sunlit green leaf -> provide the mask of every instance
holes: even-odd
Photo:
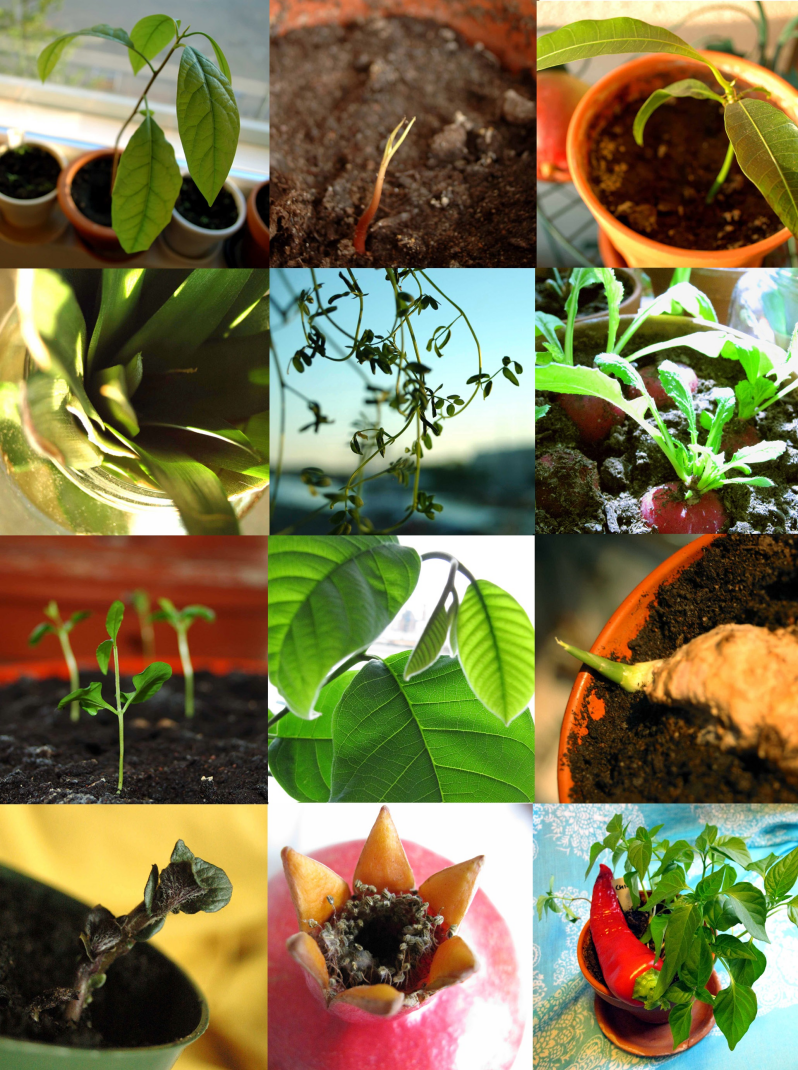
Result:
[[[135,51],[135,45],[127,32],[120,28],[113,28],[106,24],[99,24],[90,28],[60,36],[45,47],[39,55],[37,65],[40,78],[44,82],[52,72],[67,45],[75,38],[79,36],[91,36],[125,45]]]
[[[733,146],[737,160],[744,174],[755,184],[784,225],[794,234],[798,229],[798,129],[785,113],[773,105],[761,100],[746,98],[726,107],[724,114],[726,131]]]
[[[129,51],[129,57],[134,74],[138,73],[145,64],[145,60],[151,60],[168,45],[172,42],[177,35],[177,29],[174,21],[170,16],[156,14],[145,17],[138,21],[130,33],[130,37],[133,42],[137,52]]]
[[[189,46],[185,46],[178,73],[177,102],[178,128],[190,174],[209,205],[213,204],[229,173],[237,147],[240,124],[239,114],[234,94],[228,78],[215,64]]]
[[[112,226],[125,252],[132,253],[148,250],[155,239],[171,220],[172,211],[181,188],[182,180],[173,149],[151,114],[147,112],[132,136],[120,159],[112,199]]]

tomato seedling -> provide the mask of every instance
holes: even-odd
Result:
[[[68,667],[72,689],[76,690],[80,687],[79,678],[79,672],[69,639],[69,634],[76,624],[88,618],[91,614],[87,611],[79,611],[73,614],[67,622],[62,621],[56,601],[51,601],[43,611],[51,623],[43,622],[36,626],[29,637],[28,642],[29,646],[35,646],[48,634],[56,634],[60,642],[64,658]],[[80,716],[79,702],[73,701],[70,707],[70,717],[73,722],[78,721]]]
[[[84,710],[94,717],[100,709],[106,709],[117,715],[119,732],[119,760],[117,794],[121,793],[123,786],[124,748],[124,714],[130,705],[144,702],[157,693],[172,674],[171,666],[161,662],[155,662],[146,667],[144,671],[132,678],[134,691],[121,693],[117,637],[124,615],[124,604],[118,600],[111,604],[107,617],[106,627],[109,638],[99,645],[96,652],[97,661],[103,675],[107,674],[110,660],[113,655],[115,682],[115,707],[106,702],[102,695],[102,684],[96,681],[85,688],[77,688],[59,702],[59,709],[74,701],[78,701]]]
[[[200,618],[210,622],[215,621],[215,612],[209,608],[199,605],[190,605],[179,611],[169,599],[162,598],[158,600],[162,608],[151,616],[151,621],[165,621],[171,625],[177,633],[179,650],[185,678],[185,716],[191,719],[194,715],[194,675],[187,638],[188,630],[196,619]]]

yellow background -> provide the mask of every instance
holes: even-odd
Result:
[[[169,915],[163,930],[150,942],[180,965],[202,989],[210,1005],[210,1027],[204,1036],[178,1059],[177,1070],[266,1070],[267,908],[267,807],[234,805],[90,806],[7,805],[0,808],[0,862],[28,874],[92,905],[100,903],[119,916],[139,904],[152,863],[164,869],[177,839],[182,838],[195,855],[226,870],[234,889],[230,904],[217,914]]]

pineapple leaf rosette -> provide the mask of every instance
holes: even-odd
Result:
[[[35,451],[67,473],[99,468],[128,484],[160,491],[172,500],[189,535],[239,534],[236,504],[267,485],[269,279],[267,270],[187,270],[126,268],[97,270],[19,270],[16,282],[20,331],[29,355],[29,373],[20,387],[20,414],[26,437]]]

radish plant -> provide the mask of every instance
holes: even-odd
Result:
[[[119,733],[119,759],[117,793],[121,793],[123,786],[124,756],[124,715],[130,705],[144,702],[157,693],[172,674],[171,666],[161,662],[153,662],[141,673],[132,678],[134,691],[121,693],[117,637],[124,615],[124,604],[117,600],[110,607],[106,621],[106,628],[109,638],[99,645],[96,652],[97,661],[103,675],[107,674],[111,657],[113,657],[115,684],[115,706],[109,704],[102,696],[102,683],[95,682],[84,688],[75,689],[59,702],[59,709],[77,700],[84,710],[94,717],[100,709],[109,710],[117,716]]]
[[[64,622],[61,618],[57,603],[52,600],[43,611],[51,623],[43,622],[35,627],[28,640],[29,646],[35,646],[48,634],[54,634],[58,637],[69,672],[71,684],[73,691],[79,688],[79,672],[69,639],[69,634],[76,624],[88,618],[91,614],[87,611],[79,611],[73,614],[68,621]],[[73,701],[70,707],[70,717],[73,722],[77,722],[80,717],[80,709],[78,701]]]
[[[209,608],[201,605],[190,605],[179,611],[169,599],[162,598],[158,600],[162,609],[151,615],[152,622],[165,621],[173,627],[177,635],[180,656],[184,672],[185,684],[185,716],[191,719],[194,715],[194,675],[187,638],[188,630],[196,619],[202,619],[212,623],[215,619],[215,612]]]

